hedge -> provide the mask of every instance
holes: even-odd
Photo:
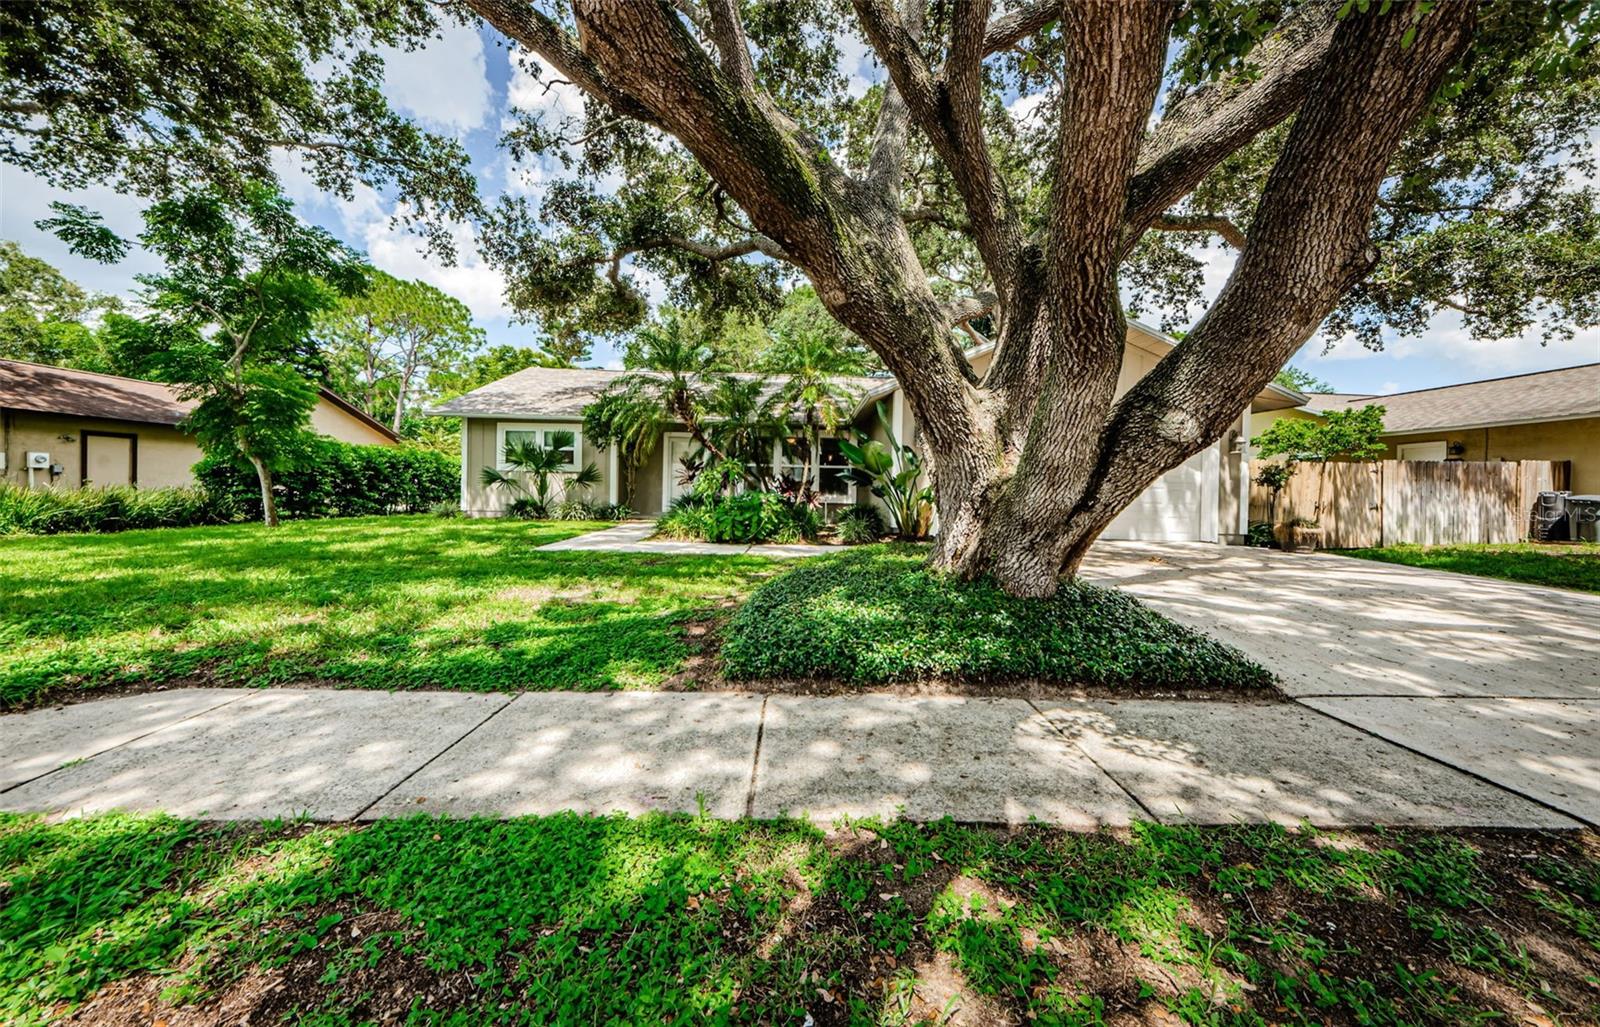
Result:
[[[31,489],[14,484],[0,483],[0,534],[57,534],[71,532],[111,532],[141,528],[180,527],[231,522],[240,519],[241,511],[230,498],[211,494],[204,489],[183,487],[140,489],[127,486],[93,487],[74,489]]]
[[[459,496],[459,461],[430,449],[351,444],[320,438],[311,442],[292,468],[276,473],[274,479],[280,517],[290,518],[352,516],[425,511],[439,503],[456,501]],[[196,477],[207,490],[231,500],[250,518],[261,516],[259,486],[254,469],[225,458],[207,457],[195,466]]]

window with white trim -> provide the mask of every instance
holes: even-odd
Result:
[[[563,459],[562,470],[575,471],[579,470],[579,455],[582,451],[581,433],[576,426],[540,424],[502,423],[498,426],[498,437],[496,458],[497,466],[505,470],[508,466],[506,456],[508,446],[530,443],[546,448],[554,448],[562,432],[570,437],[570,443],[561,447]]]

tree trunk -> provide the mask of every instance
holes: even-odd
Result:
[[[268,528],[278,527],[279,520],[273,488],[272,472],[263,461],[252,455],[246,455],[248,459],[256,471],[261,492],[263,522]]]

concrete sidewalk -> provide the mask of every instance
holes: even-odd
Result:
[[[333,821],[418,813],[509,815],[572,811],[706,811],[718,817],[806,815],[824,824],[846,813],[1010,823],[1038,820],[1080,829],[1150,818],[1169,822],[1308,821],[1329,826],[1373,824],[1569,828],[1600,818],[1582,802],[1531,801],[1478,777],[1458,771],[1301,705],[1140,700],[1033,703],[1017,699],[768,696],[742,693],[531,693],[508,695],[273,689],[197,689],[115,698],[0,718],[0,809],[75,814],[111,809],[163,810],[182,816],[245,819],[302,815]]]

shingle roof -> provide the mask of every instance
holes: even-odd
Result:
[[[170,387],[163,384],[111,375],[12,360],[0,360],[0,407],[46,413],[55,413],[175,426],[196,404],[178,399]]]
[[[1306,393],[1306,402],[1302,405],[1302,409],[1320,414],[1332,409],[1340,410],[1345,409],[1348,404],[1354,401],[1369,400],[1369,396],[1362,394],[1324,393]]]
[[[56,366],[0,359],[0,408],[172,426],[176,426],[197,404],[179,398],[172,386],[161,383]],[[390,428],[326,388],[319,388],[319,396],[393,440],[400,439]]]
[[[1394,394],[1346,398],[1343,406],[1332,409],[1347,409],[1372,403],[1385,406],[1385,433],[1396,434],[1438,429],[1484,427],[1499,424],[1568,419],[1600,415],[1600,363]]]
[[[647,371],[530,367],[436,406],[427,412],[431,414],[479,417],[516,417],[581,418],[584,409],[607,387],[624,374],[651,374]],[[887,380],[882,378],[846,377],[835,380],[860,396]],[[766,376],[738,374],[739,378],[764,378],[769,382],[768,397],[787,379],[786,375]]]

